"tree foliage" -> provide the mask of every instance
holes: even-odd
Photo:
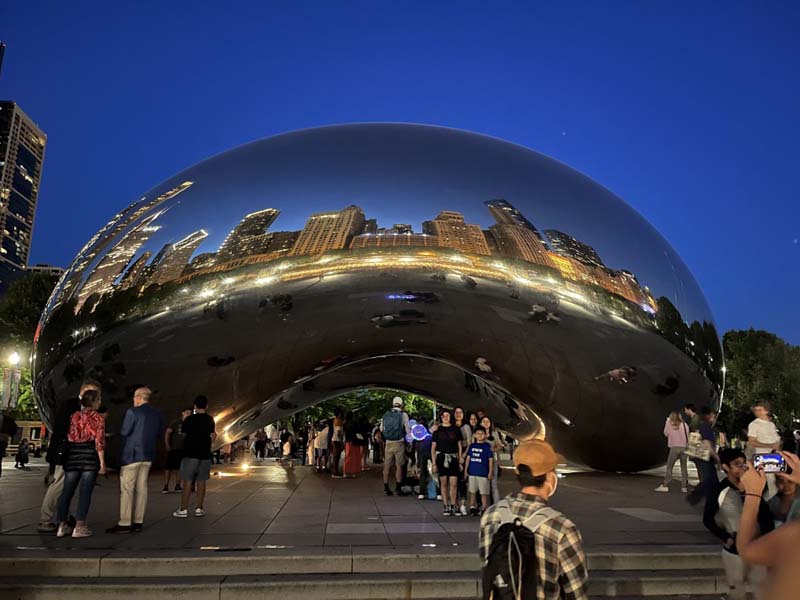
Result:
[[[751,419],[750,408],[755,400],[768,400],[779,428],[785,429],[791,426],[794,419],[800,417],[800,347],[790,345],[776,335],[766,331],[750,329],[746,330],[733,330],[726,333],[723,339],[727,372],[724,396],[725,409],[721,415],[721,421],[731,435],[739,434]]]
[[[31,273],[12,284],[0,302],[0,327],[2,327],[2,342],[5,347],[11,346],[20,350],[28,350],[32,345],[35,332],[41,314],[57,282],[57,277],[44,273]]]

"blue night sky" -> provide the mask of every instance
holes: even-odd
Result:
[[[438,3],[434,6],[404,2],[208,3],[199,2],[75,3],[30,1],[0,4],[0,38],[9,44],[0,83],[0,98],[15,100],[49,135],[31,261],[66,266],[85,241],[115,213],[154,185],[202,159],[246,142],[290,130],[342,122],[389,121],[430,123],[476,131],[525,145],[578,169],[625,199],[667,238],[700,281],[721,330],[754,327],[772,330],[793,343],[800,343],[800,218],[796,181],[800,132],[800,4],[787,2],[693,6],[662,2],[575,2],[532,8],[525,3]],[[392,225],[392,216],[377,215],[383,225]]]

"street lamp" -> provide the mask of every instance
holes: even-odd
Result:
[[[20,360],[20,356],[18,352],[14,351],[9,357],[8,360],[9,364],[13,367],[15,367],[19,364]]]

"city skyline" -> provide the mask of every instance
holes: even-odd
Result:
[[[167,242],[151,260],[152,252],[148,250],[138,254],[150,237],[162,228],[156,222],[170,207],[163,208],[144,218],[118,239],[94,268],[77,293],[76,313],[80,311],[87,299],[94,294],[101,300],[106,296],[135,287],[142,293],[150,286],[166,284],[177,280],[184,283],[202,275],[224,273],[242,266],[270,262],[284,257],[319,256],[331,251],[388,248],[444,248],[471,255],[512,259],[553,270],[568,280],[587,285],[596,285],[637,305],[648,312],[655,313],[657,308],[653,295],[631,272],[606,266],[591,246],[557,230],[545,230],[549,244],[531,221],[508,200],[496,199],[482,203],[496,223],[484,231],[479,224],[467,223],[460,211],[442,210],[432,219],[422,222],[422,232],[414,232],[412,223],[395,224],[390,228],[381,227],[377,218],[369,218],[360,206],[352,205],[336,210],[313,213],[309,216],[303,229],[296,231],[268,231],[280,218],[279,209],[268,207],[246,214],[226,236],[216,252],[197,252],[209,236],[203,228],[176,242]],[[154,208],[190,186],[184,184],[149,202],[142,200],[141,205]],[[70,290],[63,290],[59,302],[67,301]],[[140,207],[129,214],[143,215],[145,211]],[[92,266],[84,259],[82,269]]]

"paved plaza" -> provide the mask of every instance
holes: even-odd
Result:
[[[161,494],[162,473],[152,472],[146,522],[142,533],[119,535],[105,534],[104,529],[116,523],[118,507],[118,480],[114,474],[102,479],[94,494],[88,523],[96,535],[81,541],[36,533],[46,464],[35,460],[28,471],[15,470],[7,458],[0,481],[0,548],[68,548],[138,550],[203,549],[217,548],[370,546],[375,547],[457,547],[477,550],[478,519],[474,517],[446,517],[441,515],[441,503],[409,497],[384,497],[378,466],[351,481],[317,474],[309,467],[296,466],[292,471],[273,465],[272,460],[246,470],[236,466],[215,466],[206,501],[207,515],[201,518],[176,519],[170,515],[180,500],[178,494]],[[669,546],[716,547],[715,539],[703,528],[699,512],[687,505],[677,487],[669,494],[653,492],[661,477],[656,473],[629,475],[567,470],[551,503],[571,517],[580,528],[587,548]],[[515,489],[513,474],[507,468],[499,483],[503,494]]]

